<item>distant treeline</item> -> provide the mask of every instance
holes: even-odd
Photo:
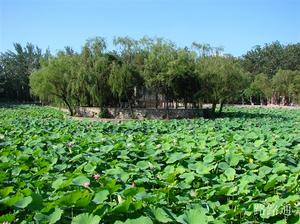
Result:
[[[201,107],[202,103],[212,103],[212,111],[214,112],[217,104],[220,104],[220,113],[225,102],[233,103],[290,104],[294,104],[300,101],[300,43],[285,45],[275,42],[261,46],[256,46],[241,57],[237,58],[223,53],[223,49],[219,47],[213,47],[207,44],[192,43],[191,47],[180,48],[173,42],[160,38],[144,38],[137,40],[127,37],[119,37],[114,39],[115,50],[107,51],[105,39],[98,37],[89,40],[84,44],[80,52],[75,52],[72,48],[68,47],[54,55],[47,51],[43,53],[40,48],[28,43],[24,48],[19,44],[14,44],[15,50],[1,53],[0,60],[0,99],[7,101],[41,101],[45,103],[63,103],[68,107],[72,116],[78,106],[94,106],[102,108],[109,106],[141,107],[146,99],[151,98],[155,99],[155,107],[159,106],[159,102],[163,101],[165,109],[169,109],[170,103],[184,106]]]

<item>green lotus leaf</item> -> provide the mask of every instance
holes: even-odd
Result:
[[[83,213],[78,215],[73,218],[71,224],[99,224],[99,223],[101,219],[99,216],[86,213]]]
[[[93,200],[94,203],[99,204],[103,203],[107,198],[108,194],[109,196],[109,191],[107,190],[103,190],[101,191],[96,193]]]
[[[128,219],[124,222],[120,221],[117,221],[113,224],[153,224],[152,220],[148,217],[142,216],[141,217],[134,219]]]

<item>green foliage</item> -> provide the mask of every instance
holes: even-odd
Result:
[[[275,93],[281,96],[288,98],[290,102],[293,101],[291,98],[297,98],[300,91],[299,81],[300,73],[299,71],[283,70],[279,69],[272,79],[273,88]]]
[[[71,223],[74,224],[98,224],[100,221],[100,217],[98,216],[94,216],[90,214],[86,213],[82,213],[84,214],[81,214],[73,218]]]
[[[128,64],[121,64],[121,65],[114,63],[111,69],[111,73],[109,79],[109,84],[111,88],[112,93],[120,100],[123,98],[127,99],[128,102],[131,106],[134,96],[134,89],[139,87],[141,81],[141,77],[139,75],[135,70],[132,65]]]
[[[251,50],[246,53],[243,57],[243,64],[246,70],[254,74],[264,73],[269,75],[269,77],[273,77],[279,69],[294,70],[299,70],[300,58],[299,60],[300,50],[300,43],[288,45],[284,46],[277,41],[270,44],[266,44],[263,46],[256,46]]]
[[[236,103],[245,102],[246,96],[246,102],[275,103],[293,104],[299,101],[298,78],[290,75],[283,75],[284,71],[295,72],[299,71],[300,44],[281,45],[279,41],[255,47],[240,58],[235,58],[227,54],[222,54],[224,48],[193,42],[191,48],[186,47],[180,48],[173,42],[160,38],[152,38],[144,37],[138,40],[127,37],[114,37],[115,50],[107,51],[105,38],[98,37],[87,40],[83,46],[81,51],[77,53],[72,48],[68,47],[54,55],[47,51],[43,55],[39,48],[28,43],[24,48],[19,44],[14,44],[15,52],[9,51],[0,54],[0,99],[26,101],[39,100],[43,103],[57,105],[65,105],[72,115],[77,113],[80,106],[93,106],[102,108],[110,106],[140,107],[146,105],[146,98],[155,98],[156,106],[164,104],[168,110],[170,102],[177,106],[183,104],[185,108],[191,105],[194,109],[203,103],[213,103],[212,111],[214,111],[215,104],[220,103],[220,112],[225,102]],[[268,78],[264,78],[261,74],[265,74]],[[242,66],[245,71],[241,71]]]
[[[200,80],[201,84],[201,88],[198,94],[202,97],[208,102],[211,102],[213,105],[212,112],[214,112],[215,106],[219,101],[222,104],[228,100],[232,100],[241,96],[246,87],[247,82],[246,81],[245,75],[239,64],[234,59],[229,57],[214,56],[210,57],[201,58],[198,62],[196,66],[196,71]]]
[[[14,48],[15,52],[11,51],[8,51],[0,54],[0,98],[3,98],[7,100],[20,101],[31,101],[32,99],[30,95],[29,86],[29,75],[36,70],[40,68],[40,61],[42,57],[46,57],[50,56],[48,54],[42,55],[41,49],[34,45],[29,43],[23,48],[20,43],[15,43]]]
[[[271,81],[266,74],[261,73],[257,75],[256,75],[253,82],[252,82],[250,86],[251,94],[249,95],[263,97],[268,99],[269,98],[273,95],[272,85],[270,85]]]
[[[66,119],[62,113],[52,108],[28,106],[0,108],[0,221],[14,222],[17,218],[20,222],[55,223],[232,223],[274,223],[286,219],[286,223],[297,223],[299,207],[299,192],[300,110],[230,108],[226,109],[224,117],[212,120],[199,119],[162,121],[158,120],[134,121],[119,123],[108,123],[81,121]],[[282,212],[286,205],[291,206],[291,214],[287,217]]]
[[[300,103],[300,75],[298,70],[298,74],[295,76],[294,77],[294,97],[296,101],[296,102]]]
[[[139,223],[148,224],[153,224],[153,223],[150,218],[142,216],[143,217],[141,217],[134,219],[128,219],[124,222],[120,221],[116,221],[115,224],[141,224]]]
[[[106,200],[108,195],[109,195],[109,191],[108,190],[104,190],[102,191],[101,191],[95,194],[95,196],[93,200],[93,202],[97,204],[101,204]]]
[[[184,214],[179,217],[178,222],[184,224],[196,224],[201,223],[206,224],[204,223],[209,223],[209,221],[213,221],[213,218],[211,217],[206,216],[207,210],[200,206],[198,206],[194,208],[186,211]]]
[[[74,97],[71,90],[69,86],[70,82],[74,77],[77,70],[78,63],[77,65],[76,57],[72,55],[68,55],[63,52],[61,52],[58,57],[50,59],[46,65],[42,69],[35,72],[31,74],[30,79],[30,83],[32,94],[50,102],[56,102],[58,101],[65,104],[69,108],[70,115],[74,115]]]
[[[113,117],[107,108],[102,108],[99,114],[99,118],[113,118]]]
[[[169,68],[167,72],[170,77],[171,87],[173,94],[174,98],[180,101],[184,102],[185,107],[188,102],[196,102],[196,94],[200,89],[200,85],[199,80],[195,72],[196,57],[195,53],[186,49],[179,49],[176,54],[175,59],[169,62],[167,67]]]
[[[253,97],[259,97],[262,104],[263,99],[267,99],[267,103],[278,104],[276,103],[289,104],[297,102],[299,98],[298,91],[299,88],[295,88],[295,83],[297,83],[297,78],[293,78],[293,73],[299,73],[300,67],[299,68],[300,60],[300,43],[295,44],[283,45],[277,41],[270,44],[266,44],[263,46],[257,46],[245,54],[242,61],[243,67],[254,76],[254,81],[250,87],[246,91],[246,96]],[[261,75],[264,74],[264,77]]]
[[[56,223],[60,220],[63,213],[63,210],[59,208],[55,208],[55,209],[51,214],[47,215],[41,213],[37,213],[34,217],[34,220],[38,222],[39,223],[47,223],[52,224]]]
[[[104,51],[106,47],[106,43],[103,38],[98,37],[87,41],[83,48],[79,58],[80,64],[80,70],[78,71],[76,79],[74,79],[73,84],[74,88],[73,89],[75,94],[77,94],[77,99],[79,100],[78,105],[86,105],[90,106],[93,105],[98,106],[101,108],[107,103],[109,98],[112,94],[109,86],[108,81],[110,73],[110,63],[108,58]]]
[[[146,86],[156,93],[165,96],[167,102],[170,100],[173,84],[171,75],[168,69],[168,65],[174,60],[176,56],[176,52],[174,43],[167,41],[163,39],[157,39],[151,46],[148,56],[146,59],[145,64],[144,74]]]
[[[84,105],[85,106],[95,105],[102,108],[107,103],[108,99],[111,95],[111,92],[108,84],[108,80],[110,72],[110,67],[108,58],[104,55],[103,51],[105,47],[104,39],[97,38],[87,41],[80,55],[76,54],[70,49],[68,49],[64,52],[60,52],[57,57],[51,59],[43,65],[41,69],[35,72],[31,75],[30,82],[32,94],[47,102],[59,102],[65,104],[68,108],[71,115],[74,115],[76,107]]]

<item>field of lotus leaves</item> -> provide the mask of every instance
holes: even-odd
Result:
[[[130,121],[120,123],[77,121],[65,118],[64,114],[52,108],[32,106],[11,106],[0,108],[0,223],[62,223],[85,224],[111,223],[122,224],[181,223],[190,224],[213,223],[300,223],[300,110],[293,109],[227,108],[223,117],[215,119]]]

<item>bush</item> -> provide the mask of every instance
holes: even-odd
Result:
[[[98,118],[113,118],[113,116],[109,111],[107,108],[105,108],[101,109],[101,110],[98,116],[100,117]]]

